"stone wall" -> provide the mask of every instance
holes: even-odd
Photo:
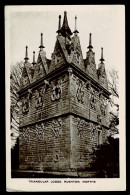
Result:
[[[84,81],[78,78],[78,77],[74,75],[71,77],[70,90],[70,94],[71,92],[70,99],[70,112],[85,118],[91,121],[98,122],[98,118],[100,115],[101,123],[101,124],[107,127],[109,126],[109,109],[107,103],[107,99],[102,93],[102,98],[100,95],[100,91],[92,86],[93,87],[89,88],[87,87],[87,83],[84,79]],[[102,108],[104,109],[105,113],[102,113]]]
[[[79,117],[71,116],[70,120],[71,126],[71,165],[71,169],[78,169],[82,170],[90,167],[90,164],[92,160],[92,153],[94,148],[98,145],[102,143],[106,140],[107,136],[107,129],[103,128],[102,129],[98,129],[98,125],[94,124],[96,123],[89,122],[86,120]],[[100,138],[99,138],[98,137],[98,132],[100,132],[101,133]],[[99,140],[98,139],[100,139],[100,143],[99,144]]]
[[[101,110],[102,102],[107,100],[102,91],[101,93],[97,86],[88,85],[88,81],[73,74],[73,70],[68,68],[68,69],[59,75],[55,75],[51,78],[48,79],[48,85],[42,84],[42,83],[32,88],[30,99],[28,95],[29,94],[21,96],[22,105],[20,109],[20,126],[19,149],[19,155],[20,169],[24,170],[59,171],[68,171],[80,169],[81,170],[89,168],[92,158],[92,151],[97,145],[104,142],[108,134],[107,129],[109,124],[108,121],[108,107],[103,107],[103,114]]]
[[[59,170],[64,171],[69,169],[70,165],[69,160],[70,162],[70,121],[69,117],[57,117],[57,118],[49,120],[44,122],[37,123],[34,125],[29,126],[25,128],[21,128],[20,131],[20,137],[19,135],[20,142],[19,159],[20,165],[20,169],[37,170],[44,170],[49,171],[53,170],[54,171]]]
[[[38,87],[32,91],[32,96],[30,100],[29,101],[29,108],[28,112],[23,113],[23,107],[24,101],[27,97],[25,96],[21,97],[21,101],[23,104],[21,105],[20,112],[20,125],[21,127],[26,125],[34,123],[44,119],[45,120],[49,118],[55,117],[68,112],[69,108],[68,88],[69,84],[68,85],[69,81],[68,76],[67,74],[57,78],[59,79],[55,78],[53,80],[49,80],[49,86],[47,87],[44,86],[44,84]]]

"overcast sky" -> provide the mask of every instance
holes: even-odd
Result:
[[[58,16],[61,15],[63,23],[64,11],[67,11],[68,24],[69,24],[71,30],[74,31],[75,15],[77,16],[77,28],[78,28],[81,46],[84,59],[86,58],[87,47],[89,42],[89,33],[92,33],[92,39],[93,51],[95,52],[96,64],[98,65],[101,54],[101,47],[105,48],[104,49],[104,57],[107,71],[113,67],[119,71],[119,67],[123,65],[124,55],[124,6],[114,5],[99,5],[95,6],[91,5],[69,6],[64,5],[60,6],[52,6],[16,6],[8,7],[8,16],[6,16],[7,21],[9,25],[9,34],[10,60],[11,64],[15,64],[15,63],[23,60],[25,56],[25,46],[28,45],[28,51],[30,62],[32,62],[32,55],[34,50],[36,53],[36,60],[38,54],[40,43],[40,33],[43,32],[43,40],[47,57],[51,59],[51,53],[53,52],[56,40],[58,24]]]

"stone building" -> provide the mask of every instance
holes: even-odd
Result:
[[[108,104],[109,94],[103,54],[103,48],[101,48],[101,56],[100,63],[96,70],[95,55],[93,50],[91,33],[89,37],[89,44],[85,60],[83,57],[77,27],[77,17],[75,17],[75,31],[72,33],[67,21],[67,14],[65,11],[64,14],[63,23],[61,27],[61,16],[59,16],[59,21],[55,46],[52,55],[51,60],[47,59],[43,43],[43,34],[41,34],[41,40],[40,49],[37,60],[35,62],[35,52],[33,52],[33,63],[28,63],[28,48],[26,45],[25,61],[21,81],[21,87],[18,93],[22,105],[19,112],[20,122],[19,149],[19,170],[30,170],[47,172],[63,172],[67,174],[69,172],[74,172],[78,170],[85,170],[89,168],[92,157],[92,152],[95,147],[104,142],[109,133],[109,119]]]

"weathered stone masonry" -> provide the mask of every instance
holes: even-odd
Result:
[[[47,59],[43,44],[43,34],[41,34],[41,44],[37,62],[35,62],[35,52],[33,52],[33,62],[32,64],[28,62],[28,49],[26,46],[25,60],[21,82],[21,88],[19,92],[18,91],[21,104],[19,115],[20,119],[19,152],[19,168],[22,170],[58,171],[69,172],[67,171],[83,170],[90,166],[91,158],[91,154],[94,148],[105,141],[109,131],[108,99],[110,94],[108,90],[107,81],[103,56],[103,48],[101,55],[100,63],[97,70],[96,68],[95,59],[95,54],[92,50],[91,38],[91,34],[90,34],[88,50],[86,59],[83,59],[83,57],[78,34],[76,27],[77,17],[75,19],[75,30],[72,37],[72,33],[68,25],[67,14],[65,11],[64,16],[63,24],[61,28],[61,16],[59,16],[58,34],[53,54],[51,60]]]

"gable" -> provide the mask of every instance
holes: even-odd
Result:
[[[52,55],[52,58],[50,66],[49,71],[50,72],[61,66],[66,63],[66,59],[67,55],[65,51],[64,44],[64,43],[60,41],[60,43],[58,37],[55,45],[54,51]]]
[[[85,62],[85,72],[91,77],[95,80],[98,81],[97,72],[95,61],[95,53],[91,50],[90,49],[87,53],[87,56]]]
[[[48,67],[46,62],[45,53],[44,51],[40,51],[38,56],[37,63],[35,66],[34,75],[33,79],[34,81],[39,79],[40,78],[44,76],[48,73]]]
[[[105,65],[103,64],[99,64],[99,67],[97,71],[98,76],[99,84],[105,88],[108,89],[107,74],[106,76]]]
[[[23,88],[29,85],[30,83],[30,82],[27,71],[25,65],[24,65],[21,79],[20,84],[20,88]]]
[[[71,45],[71,49],[70,62],[71,62],[77,66],[84,71],[85,70],[83,57],[79,38],[76,34],[76,36],[72,37]]]

